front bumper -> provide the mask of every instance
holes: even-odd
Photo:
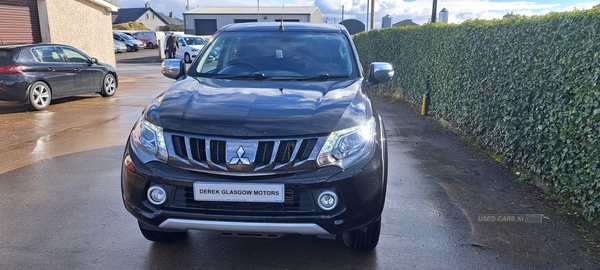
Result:
[[[243,177],[212,175],[175,168],[159,162],[142,163],[135,155],[128,142],[124,155],[125,159],[131,160],[135,170],[131,170],[123,164],[122,171],[122,193],[125,206],[130,213],[143,223],[158,230],[186,230],[193,229],[226,232],[317,235],[342,233],[368,225],[380,217],[385,197],[386,176],[384,158],[385,149],[378,144],[374,151],[358,162],[352,167],[345,170],[332,166],[313,171],[283,175],[256,177]],[[212,202],[195,201],[193,195],[193,184],[198,181],[205,182],[227,182],[284,184],[286,196],[284,203]],[[338,197],[338,205],[329,211],[319,208],[317,202],[318,195],[325,191],[334,191]],[[159,206],[151,204],[147,197],[147,189],[152,186],[161,186],[167,193],[167,201]]]

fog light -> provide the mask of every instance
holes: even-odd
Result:
[[[336,207],[338,201],[338,197],[337,196],[334,192],[330,191],[326,191],[322,193],[321,193],[318,198],[318,204],[321,209],[326,210],[331,210]]]
[[[152,204],[159,205],[165,202],[166,200],[166,192],[163,188],[156,186],[154,186],[149,188],[147,195],[149,200]]]

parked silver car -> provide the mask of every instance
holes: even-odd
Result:
[[[144,49],[144,44],[140,41],[128,35],[121,33],[117,32],[113,32],[113,38],[118,41],[122,42],[126,45],[127,49],[127,51],[137,51],[141,49]]]
[[[114,49],[115,53],[121,53],[127,51],[127,47],[124,43],[117,40],[114,40]]]

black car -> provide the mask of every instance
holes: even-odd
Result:
[[[124,152],[121,179],[123,200],[126,208],[138,221],[142,234],[151,241],[172,241],[182,239],[189,229],[217,231],[230,236],[276,237],[293,233],[334,238],[340,233],[347,247],[364,250],[374,249],[378,242],[387,183],[387,150],[383,123],[370,102],[367,86],[391,80],[394,72],[389,63],[371,63],[369,78],[364,77],[351,37],[342,25],[302,23],[240,23],[227,26],[217,31],[186,72],[183,60],[164,60],[162,67],[163,75],[178,79],[168,90],[157,97],[144,111],[132,130]]]
[[[118,86],[116,70],[109,64],[99,63],[97,59],[89,56],[77,49],[70,46],[57,44],[30,44],[26,45],[20,45],[0,46],[0,100],[9,101],[18,101],[26,103],[31,109],[43,110],[50,104],[52,99],[90,93],[97,93],[106,97],[114,95]]]

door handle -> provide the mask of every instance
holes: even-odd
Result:
[[[81,69],[77,68],[72,69],[77,72],[80,71],[80,70]]]
[[[50,71],[54,72],[55,70],[56,69],[50,67],[46,69],[49,71]]]

